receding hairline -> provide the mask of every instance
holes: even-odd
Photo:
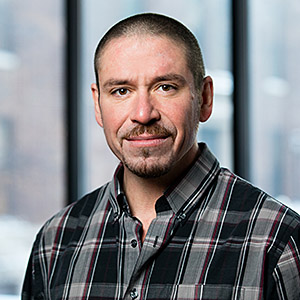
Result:
[[[150,37],[157,39],[164,39],[169,41],[175,45],[177,47],[182,50],[183,54],[183,55],[187,56],[187,49],[186,45],[181,41],[173,38],[167,34],[156,34],[149,32],[136,30],[138,31],[134,32],[125,33],[121,35],[115,36],[107,41],[105,44],[95,56],[95,65],[99,71],[101,58],[102,57],[104,53],[111,44],[113,42],[119,39],[125,38],[135,38],[139,39]]]

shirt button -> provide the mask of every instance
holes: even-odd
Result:
[[[130,297],[133,299],[136,299],[138,296],[137,290],[134,288],[133,288],[130,293]]]
[[[131,245],[134,249],[137,245],[137,240],[133,239],[132,241],[131,239]]]

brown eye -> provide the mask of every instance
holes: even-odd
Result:
[[[127,89],[121,88],[123,89],[119,89],[119,94],[122,95],[126,95],[128,91]]]
[[[125,88],[120,88],[116,90],[111,93],[114,94],[117,96],[126,96],[129,92],[129,90]]]
[[[170,91],[172,88],[172,86],[164,84],[164,85],[161,86],[161,89],[164,91]]]
[[[177,90],[176,89],[174,86],[167,84],[163,84],[159,87],[159,91],[160,90],[164,92],[168,92],[173,90]]]

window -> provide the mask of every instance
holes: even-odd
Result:
[[[250,38],[250,87],[251,92],[250,96],[251,140],[251,181],[258,185],[272,195],[286,203],[299,212],[300,208],[300,187],[299,183],[300,173],[300,120],[299,116],[300,106],[299,65],[300,41],[296,30],[300,25],[299,15],[300,11],[300,2],[289,0],[262,1],[254,0],[249,2]]]
[[[27,262],[34,237],[42,223],[72,199],[66,199],[67,191],[65,179],[66,154],[66,110],[70,111],[70,107],[66,107],[64,76],[65,26],[64,1],[56,0],[45,2],[34,0],[0,0],[0,230],[0,300],[6,295],[19,295]],[[219,159],[222,165],[233,169],[233,111],[232,96],[234,88],[231,67],[231,33],[232,1],[226,0],[201,1],[197,0],[160,0],[158,6],[155,0],[113,0],[107,1],[89,0],[69,2],[69,6],[79,4],[79,20],[74,20],[78,26],[80,59],[74,63],[78,74],[78,100],[78,130],[71,127],[68,136],[75,135],[79,139],[76,175],[79,179],[78,197],[96,188],[110,180],[118,162],[107,146],[102,129],[95,122],[90,85],[94,81],[93,64],[94,51],[99,40],[112,24],[132,14],[143,12],[156,12],[166,14],[176,18],[188,26],[198,39],[203,52],[207,73],[214,78],[215,103],[212,117],[207,123],[200,125],[198,140],[206,142]],[[265,1],[248,1],[249,25],[249,66],[250,82],[245,83],[250,90],[250,152],[250,181],[291,206],[300,212],[300,187],[298,183],[300,175],[300,134],[299,101],[300,93],[298,60],[300,51],[300,42],[295,31],[299,26],[300,3],[296,1],[269,0]]]
[[[4,299],[4,294],[11,295],[19,295],[31,247],[36,233],[43,222],[64,205],[65,190],[64,185],[64,107],[63,88],[64,64],[63,55],[64,51],[63,20],[63,10],[62,1],[57,0],[45,2],[34,0],[17,1],[13,0],[0,0],[0,156],[0,299]]]

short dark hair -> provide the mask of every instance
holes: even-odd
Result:
[[[187,65],[193,75],[195,87],[198,92],[201,90],[203,79],[205,75],[205,69],[202,54],[197,40],[193,34],[188,28],[178,21],[167,16],[153,13],[142,13],[127,18],[119,22],[109,29],[100,41],[96,49],[94,59],[94,66],[97,86],[99,87],[98,69],[100,57],[104,50],[106,45],[112,40],[119,37],[140,34],[147,34],[159,36],[164,36],[182,45],[186,54]]]

